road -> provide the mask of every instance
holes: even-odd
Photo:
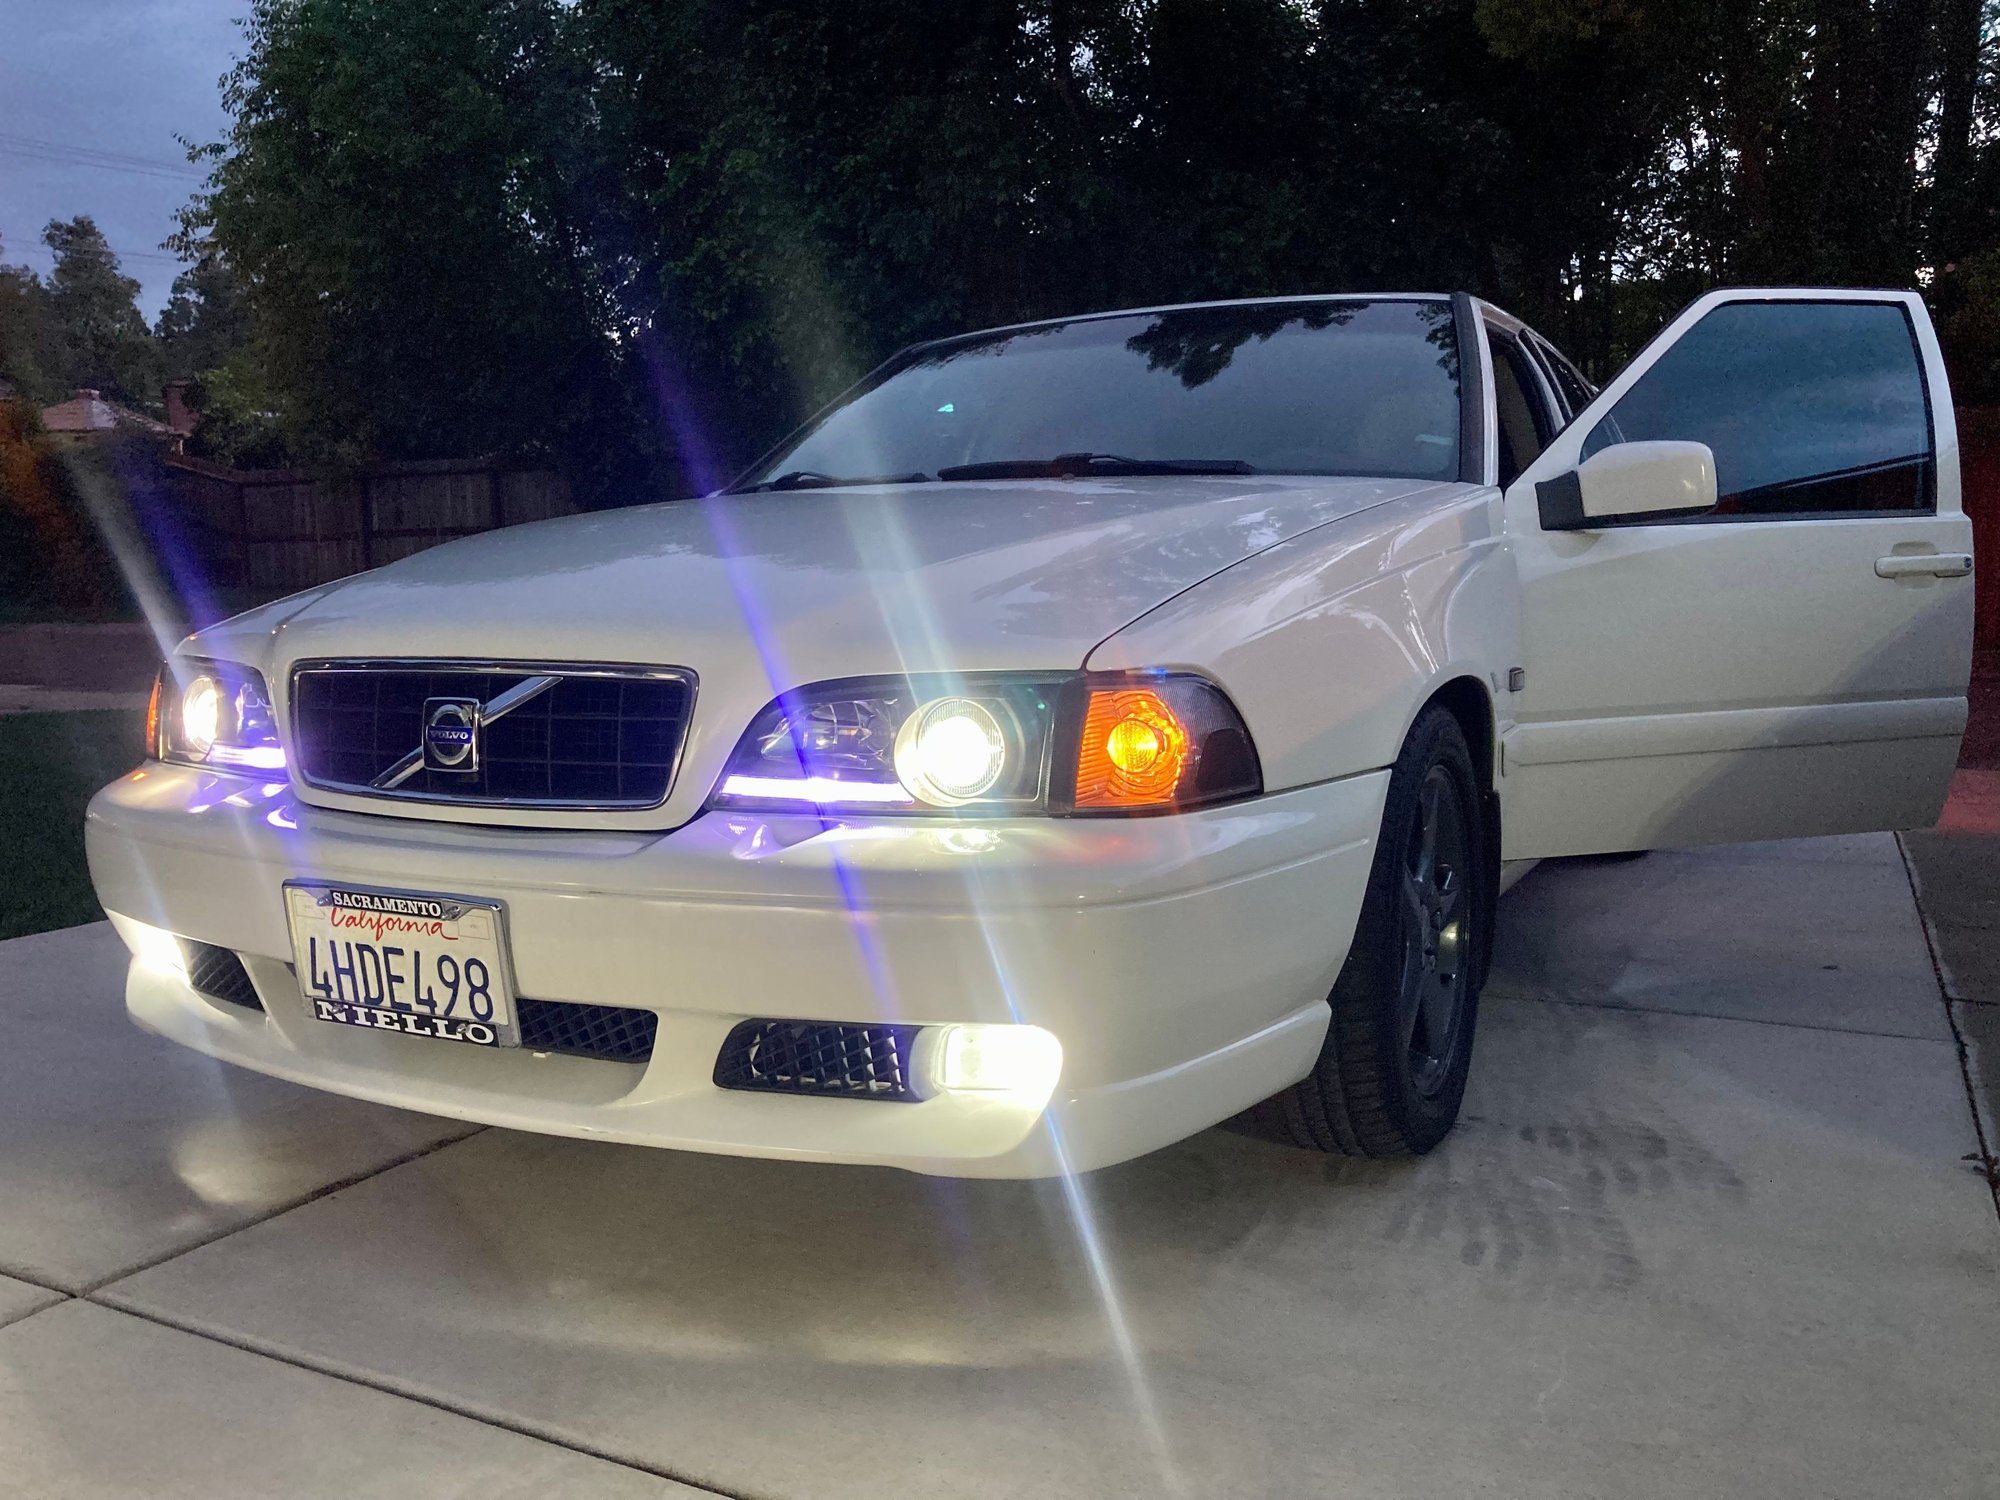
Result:
[[[164,651],[174,641],[158,642],[149,626],[133,624],[32,624],[0,627],[0,713],[133,708],[143,706]]]

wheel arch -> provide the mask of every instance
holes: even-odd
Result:
[[[1490,690],[1485,682],[1469,673],[1451,677],[1435,686],[1412,716],[1411,723],[1432,705],[1443,705],[1457,718],[1465,734],[1478,771],[1482,796],[1490,799],[1494,795],[1497,772],[1497,721]]]

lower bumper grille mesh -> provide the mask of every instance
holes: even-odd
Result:
[[[517,1002],[518,1027],[523,1046],[527,1049],[632,1063],[645,1063],[652,1057],[659,1021],[658,1014],[651,1010],[619,1006],[543,1001],[520,997]]]
[[[914,1101],[909,1057],[918,1027],[768,1020],[742,1022],[725,1038],[714,1072],[714,1082],[720,1088],[823,1096]]]
[[[213,999],[253,1010],[263,1011],[262,1002],[239,956],[233,951],[224,947],[183,939],[181,943],[186,961],[190,983],[197,990]]]

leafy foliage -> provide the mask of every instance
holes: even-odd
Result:
[[[1952,375],[1955,397],[1963,404],[2000,405],[2000,247],[1968,259],[1958,270],[1955,303],[1940,324],[1941,339],[1955,357]]]
[[[78,387],[96,388],[109,398],[137,406],[158,405],[159,361],[153,338],[137,306],[138,283],[123,274],[114,255],[92,219],[82,216],[68,221],[51,221],[42,237],[56,258],[53,270],[46,282],[21,267],[0,267],[0,370],[27,398],[44,405],[66,398]]]
[[[63,354],[60,332],[49,305],[46,286],[27,268],[0,265],[0,377],[12,385],[21,399],[37,406],[50,404],[71,393],[61,382]]]
[[[124,597],[117,570],[79,489],[74,468],[48,447],[30,407],[20,401],[0,401],[0,598],[11,611],[24,611],[32,617],[95,615],[117,607]]]
[[[1976,253],[2000,242],[2000,170],[1990,0],[842,0],[255,0],[243,60],[224,85],[234,124],[184,225],[184,251],[219,250],[242,287],[249,332],[207,384],[240,427],[318,459],[504,452],[554,461],[603,500],[714,484],[900,343],[960,329],[1087,308],[1300,290],[1467,286],[1517,308],[1602,375],[1690,294],[1721,281],[1909,283],[1930,273],[1941,313],[1980,328]]]
[[[636,424],[618,381],[612,321],[567,206],[566,167],[590,133],[586,81],[551,0],[344,0],[303,4],[262,0],[247,23],[247,58],[224,82],[235,125],[228,145],[215,151],[214,187],[188,211],[183,249],[220,245],[253,302],[252,361],[284,437],[301,455],[331,460],[508,452],[542,452],[585,467]]]
[[[153,330],[160,346],[164,377],[168,380],[194,379],[221,367],[247,343],[249,331],[249,311],[233,271],[214,246],[204,247],[194,264],[175,278],[168,302]]]
[[[47,285],[49,309],[65,337],[65,367],[61,373],[67,385],[99,387],[106,395],[133,405],[156,401],[159,367],[150,332],[137,306],[138,283],[121,272],[116,258],[92,218],[81,216],[68,221],[51,221],[43,236],[56,261]]]

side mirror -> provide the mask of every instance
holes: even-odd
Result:
[[[1538,509],[1543,530],[1573,530],[1622,525],[1665,514],[1689,515],[1712,510],[1718,497],[1714,456],[1707,444],[1683,441],[1642,441],[1615,444],[1598,452],[1573,471],[1537,485]]]

